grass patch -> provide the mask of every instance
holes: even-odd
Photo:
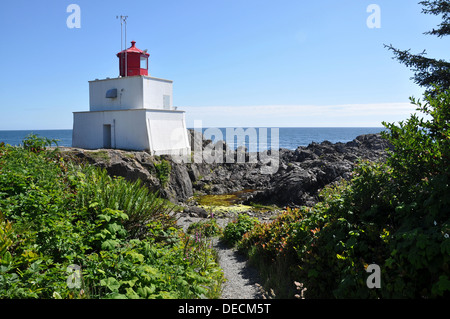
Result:
[[[87,153],[95,160],[97,161],[101,161],[108,162],[109,164],[110,158],[108,152],[103,150],[98,150],[100,151],[91,151]]]

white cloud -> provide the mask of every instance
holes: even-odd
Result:
[[[334,105],[275,105],[253,106],[207,106],[201,107],[191,106],[179,108],[186,111],[187,126],[192,128],[194,120],[202,120],[203,127],[327,127],[377,127],[382,126],[382,121],[391,122],[396,122],[408,118],[410,114],[415,112],[415,106],[409,103],[380,103],[376,104],[356,104]]]

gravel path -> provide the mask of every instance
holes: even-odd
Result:
[[[259,284],[260,280],[258,273],[256,269],[248,265],[246,257],[238,253],[236,249],[230,248],[219,240],[215,240],[214,245],[215,249],[218,251],[219,263],[224,272],[224,274],[226,281],[223,286],[222,299],[262,299],[263,297],[262,291]]]
[[[213,243],[213,247],[217,250],[218,254],[219,263],[224,272],[226,280],[223,286],[222,296],[221,299],[263,299],[263,291],[260,285],[260,279],[257,270],[249,265],[245,256],[241,254],[235,249],[229,247],[218,238],[214,238]],[[178,223],[186,231],[189,224],[205,219],[193,217],[183,217],[183,216],[178,219]],[[223,218],[218,220],[218,224],[222,227],[224,227],[228,221],[227,219]]]

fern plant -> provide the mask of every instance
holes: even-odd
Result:
[[[77,195],[75,201],[76,207],[86,207],[88,218],[95,218],[96,214],[107,208],[110,209],[123,211],[128,217],[123,223],[131,238],[142,238],[148,234],[149,228],[149,224],[153,221],[159,221],[163,223],[163,227],[167,228],[175,226],[176,220],[171,214],[174,205],[159,197],[157,193],[150,192],[148,188],[139,180],[131,183],[120,177],[110,177],[105,170],[90,166],[85,168],[81,171],[73,178],[72,182],[77,185]]]

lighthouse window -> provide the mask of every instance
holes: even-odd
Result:
[[[140,68],[143,69],[147,69],[148,65],[148,59],[145,57],[141,57],[140,60]]]
[[[113,89],[111,89],[106,92],[106,98],[116,98],[117,96],[117,89],[115,88]]]

